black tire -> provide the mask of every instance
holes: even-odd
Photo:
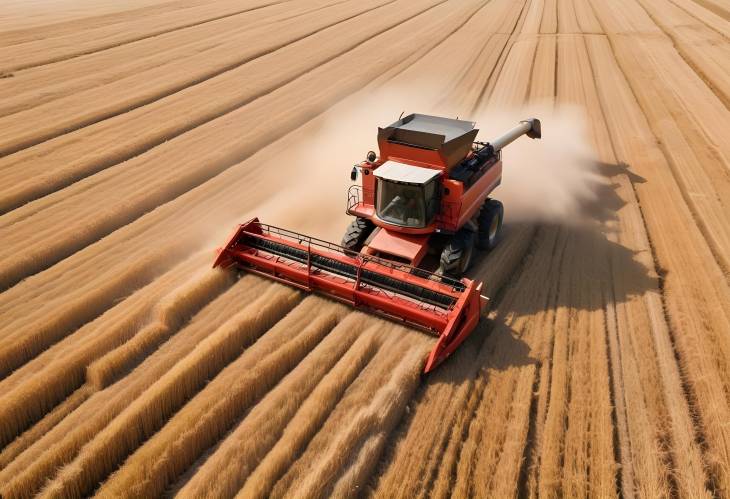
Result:
[[[504,211],[503,205],[500,201],[492,199],[488,199],[484,204],[478,217],[478,221],[479,231],[477,239],[477,248],[484,250],[491,250],[495,248],[501,237],[503,223]]]
[[[474,251],[475,241],[475,233],[467,229],[462,229],[454,235],[442,251],[440,259],[440,265],[437,273],[450,277],[460,279],[467,270],[471,264]]]
[[[348,227],[341,241],[341,246],[352,251],[360,251],[364,243],[375,228],[374,224],[369,220],[357,217],[352,222]]]

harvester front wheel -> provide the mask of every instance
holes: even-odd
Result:
[[[481,210],[478,218],[479,232],[477,240],[477,248],[484,250],[491,250],[495,248],[501,236],[504,213],[504,209],[503,205],[500,201],[492,199],[488,199],[484,204]]]
[[[467,229],[462,229],[454,235],[442,251],[440,259],[440,265],[437,272],[448,277],[461,278],[471,264],[475,242],[475,233]]]
[[[375,225],[369,220],[363,218],[357,217],[351,223],[348,227],[341,241],[341,246],[352,251],[360,251],[364,243],[375,228]]]

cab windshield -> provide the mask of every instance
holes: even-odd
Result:
[[[425,185],[394,182],[379,178],[378,180],[376,206],[378,217],[385,222],[408,227],[425,227],[433,216],[435,204],[434,200],[435,188],[435,182],[429,182]]]

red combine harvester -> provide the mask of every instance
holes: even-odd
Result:
[[[481,295],[482,284],[463,277],[471,262],[475,247],[490,251],[498,242],[503,220],[503,205],[488,196],[500,183],[502,172],[501,149],[523,135],[533,138],[541,138],[540,120],[525,120],[502,136],[488,143],[474,141],[478,132],[473,122],[412,113],[378,132],[379,156],[370,151],[366,160],[352,168],[351,178],[354,182],[361,172],[362,186],[351,186],[348,192],[347,213],[355,217],[338,245],[251,220],[239,226],[218,254],[213,267],[236,267],[274,279],[307,291],[313,291],[437,335],[439,339],[426,362],[424,372],[428,372],[448,357],[476,327],[488,299]]]

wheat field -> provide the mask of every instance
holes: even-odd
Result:
[[[5,0],[0,7],[0,497],[490,497],[730,497],[730,121],[730,4],[721,0],[82,0]],[[464,345],[433,374],[420,374],[436,338],[255,276],[211,268],[215,251],[235,224],[259,215],[263,221],[338,242],[348,222],[344,212],[349,170],[375,143],[377,128],[394,121],[403,110],[477,120],[481,141],[531,114],[543,118],[543,142],[518,142],[504,150],[505,179],[495,194],[506,205],[505,235],[497,250],[479,254],[468,276],[483,281],[492,306]]]

